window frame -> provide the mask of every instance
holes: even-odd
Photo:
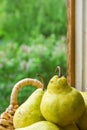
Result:
[[[67,76],[68,82],[71,86],[75,86],[75,0],[67,0],[67,51],[68,55],[67,62]]]

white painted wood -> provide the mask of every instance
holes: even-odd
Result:
[[[87,91],[87,0],[84,0],[83,3],[83,64],[82,62],[83,66],[83,91]]]
[[[76,80],[75,78],[75,83],[76,89],[77,87],[80,91],[82,87],[82,12],[83,14],[82,9],[82,1],[84,0],[76,0],[75,3],[76,1],[75,6],[75,44],[76,42],[75,47],[75,52],[76,50],[75,55],[76,53],[75,58],[75,74]]]
[[[76,74],[75,85],[77,89],[83,91],[87,91],[87,0],[76,0],[75,3],[76,1],[75,6],[76,6],[75,9],[76,10],[75,13],[75,34],[76,32],[75,38],[76,36],[75,41],[75,46],[76,44],[75,49],[75,72]]]

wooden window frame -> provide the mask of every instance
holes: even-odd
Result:
[[[68,83],[72,86],[74,87],[75,85],[75,0],[67,0],[67,48],[68,52],[66,53],[68,53],[67,68],[67,75]]]

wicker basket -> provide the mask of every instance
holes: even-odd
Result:
[[[14,130],[13,121],[13,117],[16,110],[19,106],[18,103],[17,99],[19,90],[25,86],[31,85],[37,87],[35,88],[39,88],[43,87],[43,84],[39,81],[35,79],[30,78],[26,78],[24,79],[23,79],[16,83],[12,90],[11,96],[10,99],[10,104],[6,110],[5,109],[5,113],[4,111],[0,116],[0,130]]]

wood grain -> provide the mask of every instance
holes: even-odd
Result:
[[[68,82],[71,86],[75,86],[75,0],[67,0],[67,51],[68,55],[67,66],[67,76]]]

